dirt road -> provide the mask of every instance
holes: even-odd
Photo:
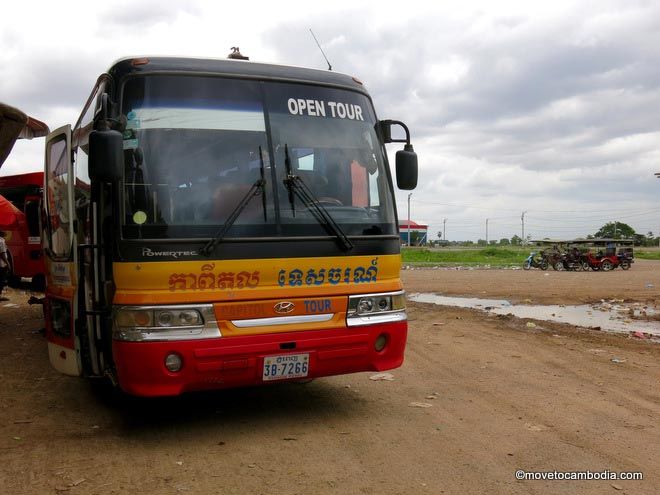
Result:
[[[426,494],[505,493],[524,494],[605,493],[656,494],[660,485],[660,345],[541,321],[529,329],[524,320],[486,315],[475,311],[411,304],[409,343],[404,367],[393,371],[394,381],[371,381],[372,373],[322,379],[305,385],[288,384],[153,401],[123,400],[104,395],[82,380],[61,376],[49,369],[39,308],[26,306],[28,295],[14,290],[0,306],[0,485],[6,494],[181,494]],[[532,300],[537,303],[624,298],[640,301],[659,300],[660,263],[637,263],[630,272],[574,274],[491,270],[469,271],[405,271],[407,290]],[[643,481],[517,481],[517,471],[641,471]]]

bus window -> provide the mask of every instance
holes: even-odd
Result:
[[[49,143],[47,152],[49,158],[47,176],[47,194],[48,216],[50,231],[50,248],[54,255],[61,258],[68,257],[71,249],[70,228],[68,197],[68,163],[66,139],[62,137]]]

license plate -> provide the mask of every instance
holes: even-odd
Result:
[[[270,381],[286,379],[307,377],[309,370],[309,353],[303,354],[292,354],[268,356],[264,358],[263,371],[262,377],[263,381]]]

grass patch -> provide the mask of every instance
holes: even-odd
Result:
[[[660,249],[655,249],[651,250],[642,248],[635,250],[635,258],[650,260],[660,260]]]
[[[423,248],[401,248],[402,263],[423,266],[456,266],[460,265],[471,266],[488,265],[498,267],[521,266],[531,251],[538,252],[543,247],[531,246],[525,247],[496,247],[474,248],[437,248],[433,249]],[[660,248],[635,248],[635,258],[649,260],[660,260]]]
[[[402,259],[403,263],[426,265],[481,265],[502,266],[521,265],[529,254],[530,249],[526,248],[523,249],[488,247],[479,249],[450,249],[442,248],[438,249],[402,248]]]

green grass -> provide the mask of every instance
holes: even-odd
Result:
[[[521,266],[531,251],[538,252],[541,248],[534,246],[526,247],[497,247],[475,248],[437,248],[433,249],[423,248],[401,248],[402,263],[423,266],[455,266],[460,265],[467,266],[488,265],[497,267],[514,266]],[[660,248],[635,248],[635,258],[650,260],[660,260]]]
[[[660,260],[660,249],[656,248],[655,249],[643,248],[635,249],[635,258],[650,260]]]
[[[514,248],[505,248],[487,247],[489,248],[468,249],[452,249],[442,248],[438,249],[410,248],[402,248],[402,259],[403,263],[426,265],[481,265],[502,266],[521,265],[529,254],[530,248],[524,248],[520,249]]]

